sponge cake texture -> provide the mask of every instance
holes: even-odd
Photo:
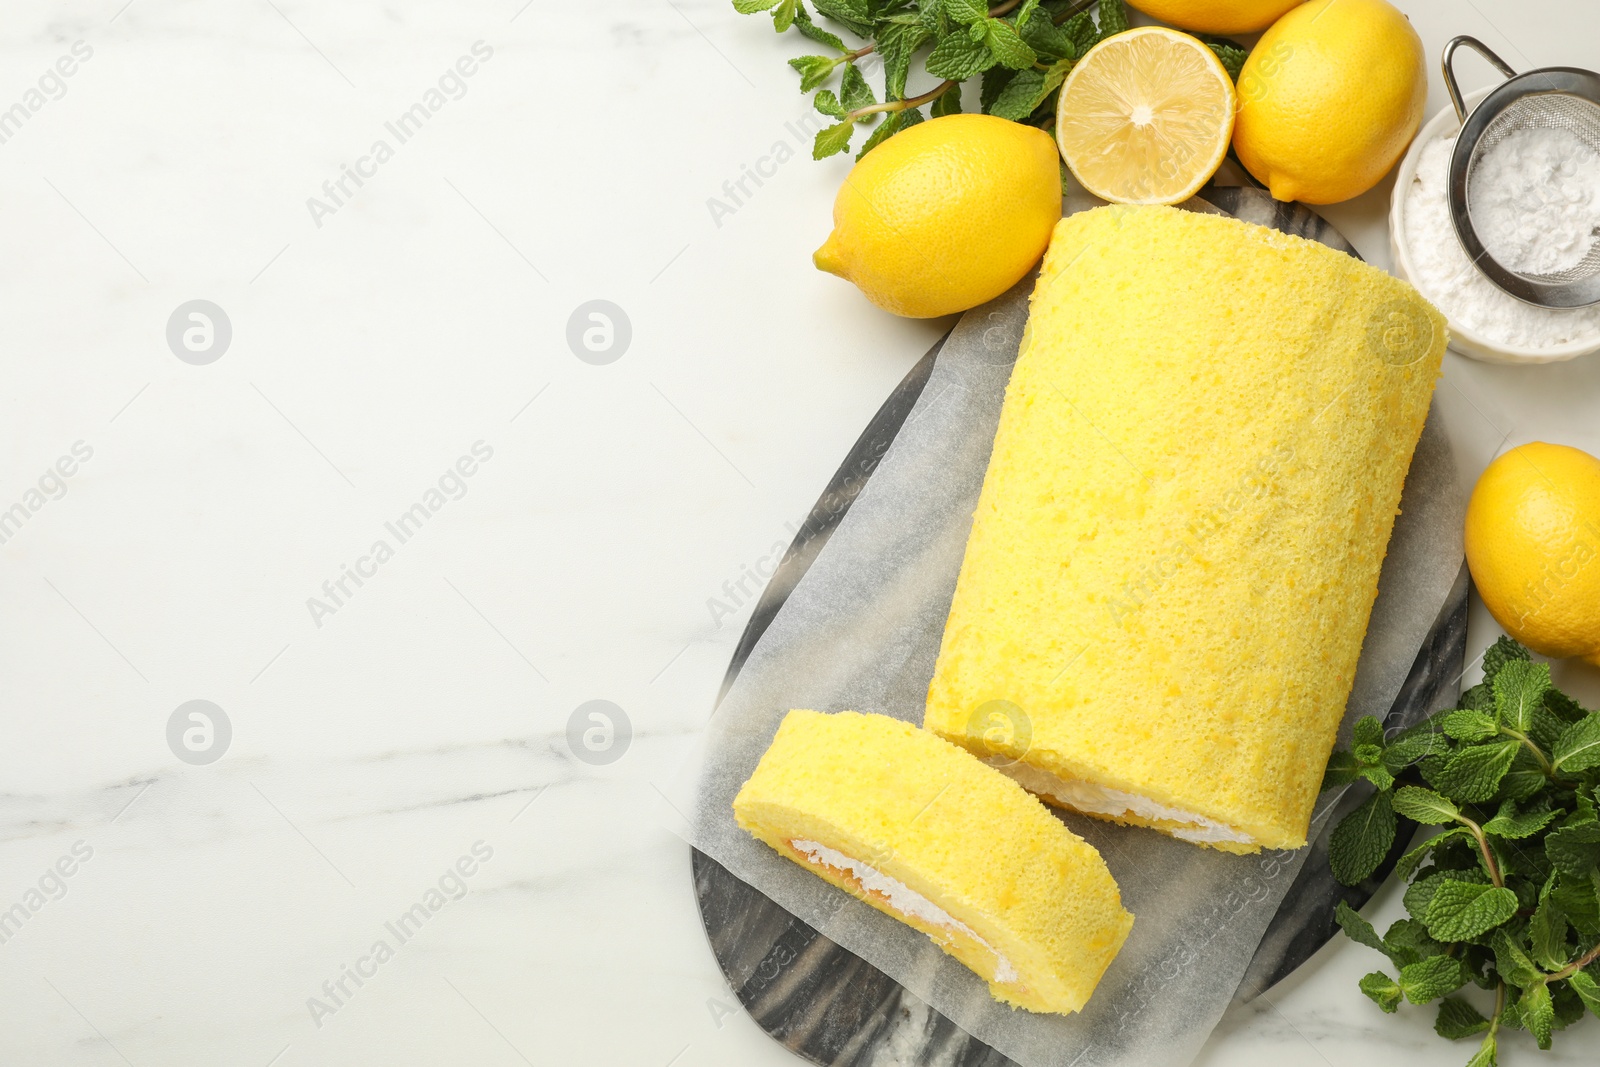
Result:
[[[912,724],[880,715],[795,710],[787,714],[767,752],[733,803],[738,824],[783,855],[883,912],[921,931],[988,982],[996,999],[1037,1012],[1068,1013],[1081,1009],[1129,933],[1134,918],[1121,905],[1119,889],[1099,854],[1019,785],[961,749]]]
[[[1238,852],[1301,846],[1354,676],[1407,471],[1428,411],[1446,343],[1445,321],[1411,286],[1326,246],[1238,220],[1163,207],[1105,207],[1059,222],[1031,300],[1029,324],[1009,387],[928,697],[925,726],[1002,767],[1051,802]]]

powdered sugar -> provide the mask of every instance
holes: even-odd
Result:
[[[1485,151],[1472,171],[1469,190],[1472,221],[1485,248],[1500,264],[1518,273],[1546,275],[1568,270],[1583,261],[1595,243],[1595,228],[1600,225],[1600,155],[1571,130],[1557,127],[1530,127],[1516,130]]]
[[[1455,140],[1454,134],[1436,139],[1424,147],[1404,207],[1404,239],[1411,267],[1412,281],[1451,321],[1495,343],[1530,348],[1543,348],[1600,336],[1600,307],[1566,310],[1544,309],[1515,299],[1497,287],[1472,264],[1461,247],[1452,222],[1446,200],[1447,171]],[[1550,252],[1543,240],[1525,242],[1524,255],[1559,262],[1561,241],[1549,242]],[[1487,184],[1488,177],[1480,173],[1474,177],[1474,185]],[[1485,225],[1475,209],[1474,225]]]

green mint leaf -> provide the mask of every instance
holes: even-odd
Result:
[[[1489,1020],[1470,1004],[1461,998],[1449,996],[1441,1002],[1434,1027],[1437,1034],[1448,1039],[1458,1039],[1484,1032],[1489,1026]]]
[[[1402,856],[1395,868],[1396,877],[1404,881],[1409,879],[1428,853],[1454,839],[1471,835],[1466,826],[1459,826],[1422,841]]]
[[[988,113],[1012,78],[1016,77],[1016,72],[1008,68],[997,65],[983,73],[980,90],[980,108],[984,113]]]
[[[905,116],[912,112],[904,111],[888,113],[872,132],[857,154],[856,159],[859,160],[879,144],[900,130],[906,124]]]
[[[1459,961],[1450,956],[1438,955],[1401,967],[1398,983],[1405,998],[1413,1004],[1423,1004],[1455,991],[1465,984],[1467,977]]]
[[[1074,64],[1074,60],[1062,58],[1052,63],[1045,73],[1045,95],[1053,91],[1062,84]]]
[[[943,12],[949,17],[957,22],[968,25],[982,22],[988,18],[988,4],[983,0],[943,0]]]
[[[1062,27],[1057,27],[1051,19],[1046,17],[1036,17],[1024,24],[1019,18],[1018,27],[1022,39],[1042,57],[1057,60],[1075,60],[1079,54],[1072,38]]]
[[[1561,722],[1569,724],[1581,720],[1588,712],[1572,698],[1558,690],[1552,689],[1546,696],[1546,708]]]
[[[1354,755],[1361,763],[1370,765],[1379,763],[1382,759],[1383,749],[1381,745],[1369,744],[1356,744],[1352,750]]]
[[[1364,767],[1360,773],[1361,777],[1371,783],[1380,790],[1389,790],[1395,785],[1395,778],[1389,771],[1380,765]]]
[[[1383,942],[1392,961],[1398,966],[1404,966],[1422,959],[1445,953],[1445,946],[1429,937],[1424,924],[1412,919],[1401,919],[1390,925],[1383,938]]]
[[[948,30],[948,20],[944,17],[943,0],[922,0],[917,9],[917,18],[931,33],[942,34]]]
[[[985,41],[1003,66],[1020,71],[1032,67],[1037,60],[1036,54],[1023,40],[1013,25],[1005,20],[991,18],[986,21]]]
[[[1510,769],[1521,743],[1514,741],[1507,741],[1495,744],[1480,745],[1462,749],[1446,759],[1442,768],[1431,778],[1431,784],[1448,797],[1462,803],[1481,803],[1493,797],[1501,781]]]
[[[1586,1008],[1596,1016],[1600,1016],[1600,982],[1586,970],[1581,970],[1574,973],[1568,980],[1570,986],[1581,999]]]
[[[1509,920],[1517,911],[1518,899],[1513,890],[1457,881],[1447,881],[1438,887],[1428,905],[1423,919],[1431,937],[1443,941],[1464,941],[1479,937]]]
[[[1085,52],[1096,43],[1098,36],[1096,27],[1089,13],[1084,11],[1068,20],[1061,28],[1074,45],[1074,53],[1077,58],[1081,59]]]
[[[1543,975],[1516,939],[1505,928],[1496,930],[1491,940],[1491,945],[1495,959],[1496,970],[1501,979],[1512,985],[1526,987],[1541,981]]]
[[[1396,830],[1396,822],[1391,803],[1392,793],[1378,790],[1359,807],[1343,819],[1330,836],[1330,865],[1335,878],[1343,885],[1350,886],[1358,884],[1373,874],[1392,845]]]
[[[1517,660],[1528,661],[1531,657],[1528,650],[1508,636],[1502,636],[1485,652],[1482,662],[1485,684],[1492,686],[1494,678],[1506,663]]]
[[[1548,834],[1544,841],[1546,854],[1552,866],[1565,877],[1578,881],[1589,879],[1600,863],[1600,823],[1582,823],[1577,825],[1563,827]]]
[[[835,34],[815,24],[802,6],[795,9],[794,26],[802,35],[812,40],[833,48],[842,53],[849,51],[842,40]]]
[[[794,23],[801,9],[799,5],[800,0],[781,0],[773,9],[773,19],[775,31],[779,33],[787,31]]]
[[[1561,906],[1570,924],[1582,938],[1590,942],[1600,940],[1600,887],[1600,875],[1593,875],[1590,880],[1574,879],[1563,876],[1551,892],[1550,898]]]
[[[1497,1040],[1494,1034],[1487,1034],[1478,1050],[1468,1062],[1466,1067],[1497,1067]]]
[[[930,109],[930,115],[935,118],[951,114],[958,114],[962,112],[961,85],[953,85],[934,100]]]
[[[1507,839],[1520,839],[1528,837],[1540,831],[1554,819],[1557,813],[1549,808],[1531,810],[1518,814],[1514,801],[1506,800],[1501,805],[1496,815],[1482,825],[1486,833]]]
[[[918,108],[910,108],[902,112],[903,120],[900,127],[902,131],[925,120]]]
[[[1540,1049],[1547,1050],[1551,1047],[1551,1036],[1555,1019],[1555,1013],[1550,989],[1546,982],[1539,981],[1525,989],[1518,1003],[1518,1009],[1523,1023],[1535,1038]]]
[[[1098,35],[1101,40],[1129,29],[1127,12],[1122,0],[1100,0]]]
[[[833,70],[836,65],[836,61],[827,57],[817,56],[802,56],[789,59],[788,64],[801,74],[801,92],[809,92],[819,86],[830,77]]]
[[[1352,742],[1354,747],[1367,746],[1376,746],[1381,749],[1385,742],[1383,723],[1371,715],[1359,718],[1352,728]]]
[[[1359,778],[1362,764],[1350,751],[1340,750],[1332,754],[1325,772],[1321,787],[1322,791],[1339,786],[1347,785]]]
[[[1390,956],[1390,949],[1378,935],[1373,926],[1345,901],[1341,899],[1337,905],[1335,917],[1337,923],[1350,939],[1360,944]]]
[[[767,10],[775,6],[780,0],[733,0],[733,5],[736,11],[743,14],[751,14]]]
[[[1038,6],[1039,0],[1024,0],[1024,2],[1017,12],[1015,19],[1015,24],[1020,31],[1029,21],[1032,15]]]
[[[905,95],[906,81],[913,54],[919,48],[932,36],[922,25],[914,24],[889,24],[881,29],[877,38],[877,49],[885,64],[885,99],[902,99]]]
[[[1582,1019],[1585,1013],[1585,1006],[1582,1000],[1566,981],[1552,982],[1550,986],[1554,1005],[1555,1018],[1554,1029],[1561,1030]]]
[[[1044,87],[1044,73],[1033,69],[1025,69],[1018,72],[1007,84],[989,110],[991,115],[1016,121],[1026,119],[1035,109],[1045,93]]]
[[[1493,692],[1491,686],[1485,682],[1469,688],[1462,695],[1460,706],[1465,709],[1482,711],[1492,715],[1495,709]]]
[[[1402,992],[1398,983],[1384,972],[1373,972],[1360,979],[1359,987],[1363,993],[1371,999],[1386,1013],[1395,1013],[1401,1001]]]
[[[832,90],[820,90],[813,99],[813,106],[820,113],[839,119],[844,119],[847,111],[841,106],[837,96]]]
[[[1536,963],[1547,970],[1556,971],[1564,967],[1568,962],[1567,941],[1568,923],[1559,904],[1550,898],[1551,883],[1547,882],[1537,907],[1529,923],[1528,932],[1532,957]]]
[[[1240,74],[1244,62],[1248,56],[1248,51],[1244,49],[1231,44],[1219,41],[1208,41],[1207,45],[1217,56],[1224,68],[1232,79],[1236,82]]]
[[[1572,774],[1580,773],[1600,766],[1600,713],[1590,713],[1562,731],[1553,747],[1552,762],[1557,771]]]
[[[1433,782],[1436,776],[1442,774],[1453,752],[1448,749],[1443,753],[1426,757],[1416,765],[1425,781]]]
[[[865,0],[811,0],[818,13],[841,24],[858,36],[867,37],[872,35],[873,20]]]
[[[1550,783],[1542,766],[1527,746],[1519,745],[1510,770],[1500,784],[1497,796],[1501,799],[1509,799],[1521,802],[1542,793]]]
[[[1549,692],[1539,706],[1533,709],[1532,722],[1526,735],[1542,749],[1548,752],[1560,737],[1569,724],[1550,710]]]
[[[885,58],[885,101],[904,99],[906,95],[906,87],[912,55],[908,52],[902,52]]]
[[[847,64],[841,80],[840,95],[841,106],[848,112],[872,105],[877,102],[864,76],[855,64]]]
[[[1455,740],[1470,743],[1476,743],[1495,736],[1499,732],[1494,718],[1488,713],[1470,709],[1461,709],[1447,713],[1441,724],[1446,735]]]
[[[939,42],[927,59],[925,65],[929,74],[935,77],[960,82],[992,68],[999,61],[984,43],[974,41],[964,33],[952,33]]]
[[[1546,694],[1552,687],[1549,665],[1525,660],[1508,661],[1497,673],[1492,685],[1501,724],[1524,734],[1533,728],[1535,711],[1543,708]]]
[[[1410,732],[1401,735],[1384,750],[1383,761],[1385,768],[1394,774],[1428,756],[1445,753],[1449,746],[1445,738],[1431,728],[1414,733]]]
[[[819,160],[847,150],[854,126],[851,121],[845,121],[819,131],[814,140],[813,159]]]
[[[1456,804],[1431,790],[1414,786],[1401,787],[1393,794],[1392,805],[1395,813],[1424,825],[1442,825],[1456,820],[1461,813]]]

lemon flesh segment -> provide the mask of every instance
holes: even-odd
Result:
[[[1063,86],[1058,103],[1057,142],[1069,169],[1086,190],[1108,201],[1130,204],[1173,204],[1189,198],[1214,174],[1226,155],[1233,130],[1235,99],[1233,82],[1213,52],[1196,38],[1160,27],[1144,27],[1113,36],[1095,46],[1076,64]]]

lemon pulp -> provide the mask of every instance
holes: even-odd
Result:
[[[1233,130],[1235,95],[1232,81],[1214,53],[1198,39],[1163,27],[1143,27],[1112,36],[1094,47],[1076,64],[1063,86],[1058,103],[1057,142],[1072,173],[1087,191],[1108,201],[1133,204],[1173,204],[1189,198],[1212,176],[1226,155]]]

